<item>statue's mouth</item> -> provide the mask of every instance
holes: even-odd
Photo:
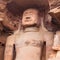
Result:
[[[25,22],[27,22],[31,21],[31,18],[30,17],[26,17],[25,20]]]
[[[30,17],[26,17],[26,19],[30,19]]]

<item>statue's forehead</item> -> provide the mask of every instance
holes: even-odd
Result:
[[[38,10],[36,9],[28,9],[24,11],[24,15],[26,13],[38,13]]]

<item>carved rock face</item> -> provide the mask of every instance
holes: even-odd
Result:
[[[4,19],[5,14],[1,12],[0,13],[0,21],[3,21]]]
[[[0,11],[3,11],[6,7],[6,3],[2,1],[1,3],[0,1]]]
[[[1,4],[0,5],[0,9],[4,9],[5,7],[5,5]]]
[[[60,49],[60,31],[57,31],[55,36],[54,37],[54,42],[52,48],[55,50],[59,51]]]
[[[24,26],[29,25],[27,26],[37,24],[38,18],[38,10],[34,9],[26,9],[28,10],[24,11],[22,21],[22,25],[26,25]]]

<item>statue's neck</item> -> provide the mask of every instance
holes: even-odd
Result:
[[[23,30],[27,32],[37,31],[40,29],[36,27],[27,27]]]
[[[40,28],[39,28],[35,26],[26,27],[24,30],[25,31],[40,31],[38,30],[44,31],[48,31],[44,26],[43,20],[42,19],[41,24]]]

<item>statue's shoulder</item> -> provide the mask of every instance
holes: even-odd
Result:
[[[12,35],[8,36],[7,41],[13,43],[15,43],[16,40],[20,38],[20,37],[23,33],[22,29],[21,31],[15,31],[13,35],[12,33]]]
[[[13,34],[9,36],[8,35],[7,40],[13,40],[14,36],[14,34]]]
[[[21,31],[17,31],[14,33],[14,37],[16,41],[19,37],[20,39],[20,37],[23,33],[23,30],[19,30]]]
[[[7,41],[6,44],[9,45],[13,45],[14,44],[14,40],[15,38],[13,34],[7,37]]]

